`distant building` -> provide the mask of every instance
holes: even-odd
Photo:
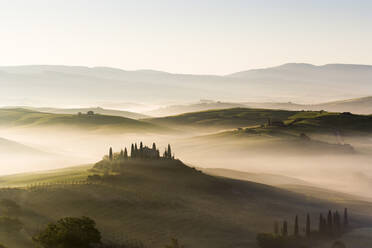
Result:
[[[91,116],[94,115],[94,111],[89,111],[88,110],[87,115]]]
[[[155,159],[159,158],[160,157],[159,150],[153,149],[146,146],[141,149],[143,150],[140,150],[141,156],[142,158]]]

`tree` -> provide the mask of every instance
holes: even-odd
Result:
[[[33,240],[43,248],[90,248],[96,245],[101,243],[101,236],[100,232],[96,229],[96,225],[94,221],[87,217],[75,218],[71,217],[67,217],[60,220],[55,223],[50,223],[45,230],[33,237]]]
[[[332,214],[331,210],[329,210],[327,220],[327,230],[328,234],[332,234],[333,230],[333,223]]]
[[[341,218],[339,213],[338,212],[337,210],[334,214],[334,218],[333,222],[334,220],[333,228],[334,226],[334,231],[336,235],[340,235],[341,233]]]
[[[348,215],[348,210],[346,207],[344,210],[344,218],[343,225],[345,230],[347,230],[349,224]]]
[[[298,216],[296,215],[295,219],[294,234],[295,236],[299,236],[299,227],[298,220]]]
[[[152,149],[155,150],[156,150],[156,146],[155,141],[152,146]]]
[[[284,221],[283,223],[282,236],[287,236],[288,234],[288,228],[287,221]]]
[[[136,155],[134,155],[135,151],[134,153],[134,146],[132,142],[131,147],[131,153],[130,155],[132,158]]]
[[[165,158],[168,158],[168,155],[166,149],[163,154],[164,159]]]
[[[113,158],[113,154],[112,147],[110,147],[109,152],[109,159],[112,160]]]
[[[143,144],[141,140],[140,144],[139,155],[140,158],[144,157],[143,150]]]
[[[121,160],[123,157],[124,159],[124,152],[121,148],[120,155]]]
[[[168,149],[167,154],[169,159],[173,158],[172,157],[171,147],[169,143],[168,145]]]
[[[133,156],[137,158],[138,156],[138,147],[136,142],[135,144],[134,151],[135,149],[134,155],[136,156]]]
[[[311,229],[310,222],[310,216],[311,215],[307,214],[306,223],[306,236],[309,237],[310,235],[311,230],[310,227]]]
[[[124,150],[124,156],[123,154],[125,160],[126,159],[128,158],[128,152],[126,146]]]

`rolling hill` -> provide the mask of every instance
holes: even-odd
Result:
[[[94,106],[101,102],[125,102],[157,103],[172,102],[176,103],[197,101],[201,99],[218,99],[225,102],[236,101],[240,102],[253,101],[283,101],[306,102],[310,103],[372,95],[372,87],[370,83],[372,76],[372,66],[335,64],[320,66],[292,63],[281,66],[247,71],[224,76],[208,75],[191,75],[156,72],[146,70],[132,71],[103,67],[82,67],[37,65],[33,66],[0,67],[0,87],[7,90],[0,91],[1,105],[50,105],[57,106],[80,104]],[[67,101],[66,95],[70,96]]]
[[[73,128],[83,130],[99,131],[97,130],[113,132],[117,131],[134,132],[132,131],[141,132],[160,132],[165,130],[164,128],[148,123],[123,117],[97,114],[90,115],[86,114],[59,114],[45,113],[19,108],[17,109],[0,109],[0,126],[7,127],[32,128],[43,128],[47,127],[54,128]]]
[[[146,112],[147,113],[152,116],[162,117],[172,115],[176,115],[184,113],[192,112],[196,112],[209,110],[226,109],[244,107],[246,106],[243,104],[237,103],[221,102],[209,101],[205,100],[197,103],[181,105],[172,105]]]
[[[148,118],[149,116],[143,114],[127,111],[115,110],[111,109],[107,109],[99,107],[85,108],[73,108],[67,109],[68,108],[63,108],[35,107],[21,106],[19,107],[6,107],[9,109],[19,108],[32,110],[34,111],[46,113],[63,114],[78,114],[79,112],[84,113],[88,113],[86,112],[92,111],[97,114],[114,116],[118,116],[127,118],[134,119]]]
[[[328,102],[316,104],[298,104],[290,102],[248,102],[242,103],[244,106],[252,108],[277,109],[297,111],[305,110],[318,111],[322,110],[332,112],[350,112],[356,114],[372,114],[372,97],[368,96],[369,97],[355,98],[351,99]]]
[[[1,241],[10,247],[25,248],[30,246],[30,236],[50,221],[67,216],[88,216],[95,219],[105,239],[120,242],[141,241],[148,247],[162,247],[169,242],[170,237],[176,237],[187,247],[205,248],[212,247],[257,247],[255,237],[257,232],[271,232],[273,221],[287,219],[291,227],[295,213],[300,216],[300,225],[302,226],[306,213],[310,213],[315,227],[319,212],[326,212],[329,208],[340,209],[351,206],[359,210],[350,212],[352,226],[364,227],[372,224],[371,213],[372,204],[365,202],[339,204],[326,200],[322,200],[266,185],[210,176],[184,165],[181,161],[138,161],[134,164],[126,164],[124,173],[96,182],[86,183],[83,178],[92,173],[79,166],[76,170],[72,169],[29,175],[21,175],[0,178],[3,186],[19,185],[29,185],[24,188],[0,190],[0,198],[9,198],[19,203],[23,209],[20,219],[25,225],[25,231],[18,235],[0,235]]]
[[[349,113],[342,113],[319,111],[293,111],[265,109],[236,108],[231,109],[213,110],[189,113],[173,116],[145,119],[148,122],[186,130],[214,130],[233,129],[245,127],[255,127],[246,130],[247,132],[262,131],[266,133],[270,131],[282,131],[282,133],[294,133],[298,135],[302,132],[309,133],[326,133],[334,135],[337,133],[352,135],[361,135],[369,133],[372,129],[372,117],[368,115],[357,115]],[[269,127],[264,127],[268,122],[270,119],[274,124]]]
[[[203,111],[182,114],[180,115],[146,119],[145,120],[149,122],[161,125],[165,125],[176,128],[188,130],[199,130],[203,129],[210,130],[215,130],[228,129],[249,126],[260,125],[266,123],[269,118],[280,120],[286,119],[295,114],[297,112],[281,110],[266,110],[260,109],[238,108],[233,108],[231,109],[223,109]]]
[[[47,155],[47,153],[45,153],[39,150],[10,140],[6,139],[0,137],[0,150],[2,154],[11,154],[16,155],[14,154],[24,155],[28,154],[29,155]]]

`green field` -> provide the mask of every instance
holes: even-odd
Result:
[[[257,232],[271,232],[274,220],[288,219],[291,228],[295,214],[299,214],[302,226],[307,212],[311,213],[314,229],[319,213],[332,208],[341,210],[349,205],[292,192],[282,189],[260,184],[206,175],[177,161],[146,161],[127,164],[122,175],[111,177],[100,182],[88,183],[84,180],[89,173],[86,166],[55,171],[2,177],[0,178],[1,186],[0,197],[14,200],[22,206],[20,220],[26,225],[21,234],[11,235],[0,235],[0,242],[14,248],[22,248],[31,247],[30,236],[45,226],[48,222],[67,216],[87,216],[95,219],[105,239],[124,243],[141,241],[148,247],[164,247],[171,237],[175,237],[187,247],[205,248],[212,247],[256,247],[255,236]],[[360,205],[361,212],[355,213],[351,210],[353,226],[366,226],[372,223],[372,217],[365,213],[372,210],[371,206],[363,202],[358,202],[351,206]],[[9,186],[18,186],[18,189],[5,188]]]
[[[83,130],[91,130],[95,131],[97,130],[115,132],[113,131],[136,132],[159,132],[170,131],[165,128],[153,124],[119,116],[115,116],[96,114],[92,115],[82,114],[81,115],[75,114],[59,114],[45,113],[19,108],[17,109],[0,109],[0,126],[7,127],[32,128],[44,128],[48,127],[53,128],[67,128]]]
[[[238,128],[259,126],[267,124],[269,119],[273,121],[281,121],[287,126],[283,131],[305,132],[316,133],[333,133],[336,131],[351,135],[360,135],[372,131],[372,116],[366,115],[356,115],[348,113],[336,113],[321,111],[291,111],[263,109],[236,108],[224,109],[203,111],[159,118],[145,119],[149,122],[171,127],[189,130],[202,130],[204,129],[217,131],[224,129],[234,129]]]

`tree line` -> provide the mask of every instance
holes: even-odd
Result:
[[[257,239],[258,245],[262,248],[291,248],[304,247],[318,240],[339,237],[350,230],[349,224],[348,209],[345,207],[342,218],[338,211],[329,210],[326,215],[320,214],[317,229],[312,229],[310,214],[306,214],[306,222],[303,228],[304,232],[302,236],[298,215],[294,217],[293,232],[289,233],[288,223],[286,219],[281,224],[277,221],[274,222],[274,233],[261,233],[257,235]]]
[[[130,152],[129,153],[127,148],[126,146],[123,150],[122,148],[119,153],[114,153],[112,147],[109,148],[109,152],[107,156],[104,157],[104,159],[113,160],[118,160],[139,159],[174,159],[174,155],[172,152],[171,146],[169,143],[168,146],[164,151],[163,155],[161,157],[159,149],[158,150],[155,142],[153,143],[151,148],[143,145],[143,142],[140,142],[139,146],[137,143],[132,143],[130,148]]]

